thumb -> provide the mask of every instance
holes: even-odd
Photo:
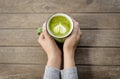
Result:
[[[47,31],[46,25],[46,21],[43,25],[43,32],[45,36],[46,37],[50,37]]]
[[[74,27],[72,32],[70,36],[68,37],[72,39],[78,39],[76,38],[78,34],[80,29],[78,25],[78,23],[77,25],[74,21]]]
[[[38,40],[38,41],[40,44],[42,40],[43,41],[45,38],[45,37],[43,33],[44,32],[42,32],[39,37]]]

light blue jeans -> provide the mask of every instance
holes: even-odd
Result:
[[[52,67],[48,66],[50,67],[46,66],[45,70],[44,77],[43,79],[78,79],[77,68],[75,67],[63,70],[60,70],[56,68]]]

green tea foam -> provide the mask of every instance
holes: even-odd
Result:
[[[58,37],[61,37],[69,33],[69,32],[71,28],[71,23],[70,22],[66,17],[62,16],[55,16],[50,20],[49,24],[49,28],[52,34],[53,34]]]

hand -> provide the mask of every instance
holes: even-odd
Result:
[[[44,22],[43,27],[43,31],[40,35],[38,41],[42,47],[45,51],[48,57],[48,61],[47,65],[52,66],[59,68],[60,68],[61,60],[61,51],[57,45],[54,39],[50,36],[49,35],[47,32],[46,28],[45,24],[46,25]]]
[[[78,43],[79,43],[81,34],[82,34],[80,30],[79,23],[74,20],[73,19],[74,24],[74,28],[72,34],[65,40],[63,48],[63,51],[66,53],[74,52],[76,48]]]
[[[77,22],[74,20],[73,19],[74,24],[74,28],[72,34],[65,40],[63,48],[64,54],[64,67],[65,69],[68,68],[74,67],[75,65],[74,57],[75,51],[76,48],[78,43],[79,43],[80,37],[82,33],[81,34],[80,28],[78,22]]]

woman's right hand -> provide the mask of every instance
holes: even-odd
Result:
[[[76,48],[78,43],[79,43],[81,34],[82,34],[80,30],[79,23],[74,20],[73,19],[74,24],[74,28],[72,34],[67,38],[66,39],[64,43],[63,49],[64,53],[67,53],[74,52]]]
[[[77,22],[74,20],[73,19],[74,24],[74,28],[72,33],[65,41],[63,46],[64,56],[64,69],[75,67],[75,62],[74,58],[75,50],[77,46],[78,42],[79,44],[81,34],[82,34],[80,30],[80,28],[78,22]]]

